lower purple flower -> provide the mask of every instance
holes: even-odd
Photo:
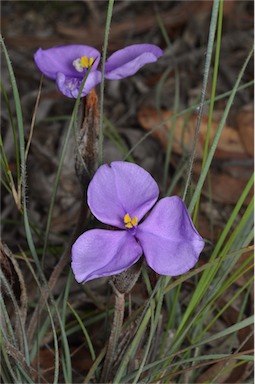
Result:
[[[77,239],[72,248],[72,267],[76,280],[83,283],[96,278],[114,275],[122,272],[136,263],[143,254],[149,266],[156,272],[163,275],[175,276],[187,272],[195,265],[204,246],[204,241],[195,228],[186,207],[181,199],[176,196],[163,198],[156,203],[159,195],[159,190],[156,182],[147,171],[135,164],[124,162],[113,162],[110,166],[105,164],[98,169],[88,187],[88,204],[92,212],[97,219],[104,223],[119,228],[114,230],[96,229],[88,230]],[[152,212],[145,216],[153,206]]]

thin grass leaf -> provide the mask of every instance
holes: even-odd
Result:
[[[85,384],[89,383],[93,376],[96,376],[97,372],[98,369],[100,364],[105,356],[106,351],[106,347],[104,348],[103,348],[98,356],[91,367],[83,382],[83,384]]]
[[[16,332],[15,336],[12,328],[10,319],[8,319],[8,315],[7,310],[5,310],[4,300],[3,299],[1,294],[1,299],[2,309],[4,309],[4,315],[6,316],[6,320],[10,322],[5,323],[8,327],[8,328],[11,333],[13,345],[14,344],[17,348],[16,337],[19,336],[19,347],[22,352],[24,355],[25,360],[28,365],[30,364],[29,354],[29,350],[26,336],[25,327],[22,314],[20,313],[20,309],[16,299],[12,290],[9,284],[1,270],[0,271],[0,279],[8,295],[12,302],[15,312],[15,318],[17,322]],[[17,334],[18,331],[18,336]]]
[[[107,51],[109,36],[110,31],[111,21],[113,10],[114,0],[108,0],[108,7],[107,12],[105,29],[104,36],[104,42],[102,55],[101,68],[102,77],[100,87],[100,94],[99,115],[99,140],[98,144],[99,148],[98,147],[99,164],[100,166],[103,162],[103,121],[104,99],[104,82],[105,66]]]
[[[223,114],[219,124],[219,126],[209,152],[206,162],[202,171],[195,190],[193,196],[189,205],[189,211],[191,214],[193,210],[203,185],[210,166],[216,149],[229,112],[233,103],[234,98],[236,94],[237,89],[249,62],[253,54],[253,48],[252,48],[241,70],[240,71],[237,79],[229,98]]]
[[[1,355],[2,359],[1,366],[1,376],[2,378],[2,374],[6,379],[5,383],[9,383],[14,382],[12,383],[17,383],[21,382],[21,378],[18,370],[16,365],[14,366],[13,367],[13,362],[10,361],[10,356],[6,350],[6,346],[2,342],[2,333],[0,329],[0,333],[1,351]]]
[[[66,318],[67,314],[67,306],[68,302],[67,302],[70,291],[70,289],[72,278],[72,273],[70,269],[69,272],[67,279],[64,293],[63,298],[62,310],[62,314],[61,318],[63,326],[62,339],[64,353],[62,361],[62,366],[64,373],[64,375],[66,382],[73,382],[72,375],[72,365],[71,360],[70,351],[65,331]],[[63,337],[63,334],[65,334],[65,337]]]
[[[105,127],[104,136],[108,137],[116,146],[123,154],[123,156],[126,156],[128,152],[128,148],[121,136],[116,128],[111,122],[111,121],[104,116],[104,121]],[[129,155],[126,159],[130,162],[135,162],[133,157],[131,156],[133,155]]]
[[[223,6],[224,0],[220,0],[219,5],[218,19],[217,28],[217,33],[216,42],[215,55],[213,75],[212,82],[212,86],[210,102],[208,119],[208,123],[205,141],[201,170],[203,170],[208,153],[210,138],[211,127],[213,119],[213,114],[214,108],[217,82],[219,66],[219,62],[221,45],[222,34],[223,14]],[[193,217],[194,222],[196,222],[198,212],[200,197],[198,197],[195,211]],[[210,178],[210,174],[208,174],[209,180]]]
[[[145,346],[143,353],[143,357],[141,363],[140,361],[140,366],[137,373],[132,382],[133,384],[137,384],[142,373],[147,359],[149,354],[153,339],[153,338],[155,331],[155,324],[157,324],[155,320],[153,312],[153,307],[151,302],[151,318],[150,331],[147,344]]]
[[[173,373],[169,373],[167,377],[172,375],[175,376],[184,372],[188,370],[194,370],[200,367],[208,366],[210,364],[215,364],[221,361],[228,361],[233,359],[239,360],[245,362],[253,361],[254,359],[253,354],[253,350],[249,350],[241,352],[229,355],[230,354],[210,354],[199,356],[194,356],[190,358],[184,359],[180,361],[172,363],[168,365],[169,370],[177,366],[196,362],[198,364],[195,366],[193,365],[188,368],[184,368],[177,372]],[[170,358],[168,357],[148,364],[143,368],[143,373],[152,369],[162,364],[166,360]],[[133,372],[125,376],[125,382],[130,382],[135,376],[136,372]],[[183,352],[185,350],[182,350],[176,354],[180,355],[180,352]],[[156,382],[151,379],[151,380],[147,382]],[[203,360],[205,363],[200,364]],[[163,377],[160,378],[163,379]]]
[[[213,335],[208,337],[208,336],[203,340],[196,344],[198,346],[203,344],[204,343],[209,343],[216,340],[227,336],[233,333],[235,333],[244,328],[249,326],[253,324],[254,320],[254,316],[251,316],[246,319],[243,320],[238,323],[231,326],[224,330],[217,333]]]
[[[186,196],[190,181],[191,177],[192,170],[195,157],[196,146],[198,138],[199,130],[205,101],[207,85],[208,83],[210,68],[213,49],[215,34],[217,23],[218,12],[219,6],[219,0],[214,0],[213,5],[210,24],[210,28],[209,32],[207,49],[206,54],[205,66],[204,70],[203,83],[201,93],[201,99],[199,107],[198,115],[197,124],[194,136],[194,140],[193,149],[191,153],[190,164],[187,176],[185,187],[183,194],[183,201],[185,201]]]
[[[46,300],[45,305],[47,310],[48,316],[47,321],[50,320],[53,337],[54,349],[54,355],[55,359],[54,364],[54,376],[53,383],[56,384],[58,383],[59,373],[59,362],[60,364],[59,357],[59,351],[58,344],[57,333],[50,307]],[[42,288],[35,272],[30,262],[26,258],[27,265],[42,295],[43,294],[42,289]],[[55,309],[57,312],[57,307],[55,304]]]
[[[71,310],[80,326],[81,331],[82,330],[88,345],[88,346],[92,360],[94,361],[96,360],[96,356],[94,348],[90,337],[88,332],[85,327],[82,320],[75,309],[73,307],[68,301],[67,304],[70,310]]]
[[[16,132],[16,128],[14,122],[14,120],[11,108],[7,94],[3,85],[2,81],[0,79],[0,84],[2,93],[4,97],[10,119],[11,127],[12,127],[13,139],[15,154],[16,161],[16,165],[17,179],[19,183],[20,177],[20,162],[18,145],[18,141]]]
[[[170,68],[175,71],[175,87],[173,109],[173,115],[175,116],[172,121],[172,128],[168,134],[168,139],[165,158],[163,177],[163,188],[164,196],[167,188],[167,183],[171,154],[173,142],[176,123],[176,116],[178,112],[179,108],[180,98],[180,79],[178,67],[176,63],[175,57],[172,56],[172,63],[173,67],[168,68],[162,76],[157,88],[156,97],[156,104],[159,114],[161,114],[159,107],[159,93],[164,84],[164,82],[167,77],[169,73]],[[171,50],[171,46],[172,46],[165,27],[161,17],[157,12],[157,21],[159,25],[162,34],[165,40],[169,50]]]
[[[32,140],[35,123],[36,117],[36,113],[39,105],[40,95],[41,97],[42,82],[42,78],[44,77],[41,77],[41,79],[37,96],[36,101],[36,102],[34,110],[32,117],[31,125],[30,128],[29,135],[25,151],[25,161],[26,163],[27,159],[30,147]]]
[[[147,328],[147,326],[151,317],[151,307],[149,307],[134,337],[126,352],[125,353],[121,363],[115,376],[113,380],[113,382],[114,382],[118,383],[123,382],[123,377],[130,359],[134,356],[137,349],[140,343]]]
[[[218,260],[218,264],[215,264],[214,268],[207,269],[202,276],[192,297],[189,305],[185,312],[181,323],[179,327],[179,333],[182,329],[187,320],[198,304],[203,296],[215,275],[217,271],[220,267],[222,263],[227,252],[223,252],[221,255],[221,261]],[[230,229],[230,224],[232,225],[235,217],[241,206],[250,189],[252,184],[250,180],[247,186],[239,200],[229,220],[229,225],[227,224],[228,232]],[[223,233],[219,240],[222,245],[222,237],[227,236],[227,231],[223,231]],[[215,251],[211,256],[210,260],[214,260],[217,255]],[[219,253],[219,248],[217,248],[217,249]],[[224,249],[227,251],[227,248]]]
[[[1,321],[1,338],[2,338],[6,341],[8,341],[12,343],[16,348],[18,344],[17,343],[16,336],[14,330],[12,326],[12,322],[11,321],[3,298],[2,295],[0,295],[1,311],[2,316]]]
[[[23,119],[20,99],[16,81],[14,73],[10,59],[5,45],[2,36],[0,36],[0,42],[2,46],[9,74],[12,87],[15,104],[17,118],[19,137],[19,151],[21,170],[21,177],[19,185],[20,188],[23,187],[23,194],[22,198],[23,206],[23,216],[26,236],[30,251],[37,266],[40,274],[43,279],[43,274],[40,268],[39,261],[36,250],[33,240],[31,232],[30,225],[28,218],[27,208],[26,191],[26,173],[25,150],[25,145],[24,132]],[[18,194],[20,191],[18,188]]]
[[[217,313],[209,323],[207,326],[203,327],[202,331],[201,328],[201,324],[200,327],[200,332],[198,337],[196,338],[200,338],[205,334],[206,334],[208,330],[212,327],[221,315],[224,314],[224,313],[241,294],[247,287],[249,287],[253,280],[253,278],[252,276],[243,286],[243,287],[238,290],[232,297]],[[208,303],[209,309],[211,305],[211,312],[213,312],[214,308],[213,303],[216,299],[214,299],[212,303]],[[198,340],[194,339],[194,343],[195,342]],[[205,323],[207,322],[203,321],[204,324],[207,324]],[[209,318],[211,317],[209,316],[208,316]]]
[[[45,232],[45,238],[43,251],[42,262],[42,267],[44,264],[45,259],[48,242],[49,235],[53,212],[55,202],[58,188],[63,167],[65,157],[69,143],[71,133],[74,126],[75,128],[75,123],[77,120],[78,109],[80,102],[81,93],[90,71],[87,71],[86,75],[81,84],[78,96],[75,102],[73,111],[71,117],[70,122],[67,128],[59,160],[58,165],[56,176],[54,182],[54,184],[50,203],[49,210],[46,227]]]
[[[17,205],[18,208],[20,205],[20,201],[13,177],[10,169],[7,157],[5,153],[4,145],[3,144],[2,137],[0,137],[1,160],[1,164],[2,164],[1,168],[4,173],[7,183],[1,178],[2,183],[5,187],[8,192],[12,195],[16,205]]]

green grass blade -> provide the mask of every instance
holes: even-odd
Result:
[[[199,196],[207,174],[213,158],[216,149],[223,129],[228,115],[234,100],[236,93],[238,87],[249,62],[253,54],[253,48],[252,48],[239,74],[230,96],[223,114],[217,131],[210,150],[206,161],[195,190],[189,205],[189,211],[191,214],[195,206],[197,200]]]
[[[108,6],[106,22],[104,37],[104,42],[102,56],[101,68],[102,78],[100,88],[100,94],[99,115],[99,152],[98,150],[99,158],[99,164],[100,166],[103,162],[103,122],[104,100],[104,82],[105,66],[107,51],[109,36],[110,31],[111,21],[113,10],[114,0],[108,0]]]
[[[217,23],[218,12],[219,6],[219,0],[214,0],[213,5],[211,17],[210,28],[208,40],[208,44],[206,54],[206,58],[204,71],[203,82],[201,93],[201,99],[199,109],[196,129],[194,137],[194,141],[193,148],[191,155],[189,168],[186,182],[183,194],[183,200],[185,201],[186,196],[187,192],[190,182],[193,165],[195,157],[196,147],[202,115],[205,101],[207,85],[208,83],[210,68],[213,49],[215,34]]]

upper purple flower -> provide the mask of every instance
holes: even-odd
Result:
[[[51,48],[46,50],[38,49],[34,56],[36,65],[43,74],[51,79],[56,80],[59,90],[66,96],[72,98],[77,98],[81,84],[88,70],[90,70],[81,94],[82,97],[87,95],[95,86],[101,82],[101,71],[97,69],[100,59],[100,53],[92,47],[84,45],[70,45]],[[137,72],[143,65],[154,62],[163,55],[163,51],[157,46],[149,44],[138,44],[129,46],[114,53],[109,57],[105,64],[105,78],[113,80],[120,79],[130,76]]]
[[[180,198],[176,196],[163,198],[154,206],[159,196],[159,190],[156,182],[147,171],[135,164],[124,162],[112,162],[110,166],[105,164],[98,169],[88,187],[88,204],[95,217],[102,222],[117,228],[112,230],[100,229],[88,230],[77,239],[72,248],[72,268],[77,282],[85,282],[100,277],[114,275],[126,270],[139,260],[143,253],[149,266],[159,274],[173,276],[179,275],[188,271],[195,265],[204,246],[204,241],[194,227],[186,207]],[[146,218],[145,216],[153,206],[154,207]]]

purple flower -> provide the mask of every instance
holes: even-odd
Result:
[[[98,169],[88,187],[88,204],[95,217],[102,222],[116,228],[112,230],[102,229],[94,229],[86,231],[77,239],[72,248],[72,267],[76,280],[83,283],[92,279],[117,274],[126,270],[139,260],[143,253],[149,266],[159,274],[174,276],[187,272],[195,265],[204,246],[204,241],[194,227],[188,212],[182,200],[177,196],[162,198],[154,207],[159,195],[159,190],[156,182],[147,171],[135,164],[124,162],[112,162],[110,166],[105,164]],[[154,205],[149,215],[145,216]]]
[[[66,96],[72,98],[77,98],[81,84],[88,70],[90,70],[81,94],[82,97],[87,95],[95,86],[101,82],[102,72],[97,69],[100,59],[100,53],[92,47],[84,45],[70,45],[51,48],[46,50],[38,49],[34,56],[36,65],[43,74],[51,79],[55,80],[60,91]],[[163,55],[163,51],[157,46],[149,44],[136,44],[117,51],[110,56],[106,62],[105,67],[105,78],[112,80],[125,78],[134,74],[145,64],[154,62]]]

